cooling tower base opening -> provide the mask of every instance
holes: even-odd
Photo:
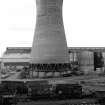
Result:
[[[62,77],[62,76],[70,73],[71,71],[70,72],[71,68],[71,67],[70,63],[66,63],[62,64],[61,63],[59,64],[30,64],[30,66],[28,70],[28,76],[26,77],[31,78],[51,78]]]

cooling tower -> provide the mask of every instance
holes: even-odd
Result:
[[[31,54],[31,64],[58,64],[67,63],[69,62],[69,58],[67,46],[67,42],[66,41],[64,28],[63,23],[62,12],[62,8],[63,0],[36,0],[37,14],[36,21],[36,25],[34,37],[32,49]]]

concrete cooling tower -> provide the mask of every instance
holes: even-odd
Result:
[[[59,68],[58,65],[63,65],[61,64],[69,63],[69,57],[67,45],[63,23],[62,12],[62,8],[63,0],[36,0],[37,14],[36,21],[36,25],[34,37],[32,49],[31,54],[31,64],[34,65],[34,69],[36,66],[37,70],[41,71],[38,67],[42,69],[41,65],[43,65],[43,64],[48,66],[49,65],[47,64],[51,65],[50,69],[55,63],[57,66],[57,68]],[[50,67],[46,67],[48,68]],[[39,65],[41,66],[38,66]]]

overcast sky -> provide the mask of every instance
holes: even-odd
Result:
[[[101,47],[105,47],[105,4],[105,0],[64,0],[63,13],[64,22],[65,30],[68,46],[75,47],[75,46],[78,47],[82,46],[85,47],[89,46],[90,47],[96,47],[94,46]],[[35,0],[0,0],[0,57],[3,52],[4,52],[5,48],[9,46],[12,47],[18,46],[18,47],[22,46],[24,47],[28,47],[32,46],[32,42],[33,38],[35,25],[36,15],[36,9]]]

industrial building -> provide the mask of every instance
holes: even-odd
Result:
[[[23,67],[28,65],[30,60],[30,56],[31,48],[29,47],[7,47],[7,48],[2,57],[1,58],[2,65],[1,66],[2,69],[12,69],[10,70],[18,68],[19,69],[23,68]]]
[[[105,62],[105,48],[103,47],[95,48],[97,47],[70,47],[68,48],[69,58],[69,63],[73,64],[77,64],[80,68],[80,70],[84,71],[86,73],[92,73],[92,72],[100,70],[100,67],[103,71],[104,70]],[[11,70],[18,69],[22,69],[24,67],[29,65],[30,64],[31,56],[30,58],[31,51],[31,47],[7,47],[7,48],[0,60],[1,69]]]

